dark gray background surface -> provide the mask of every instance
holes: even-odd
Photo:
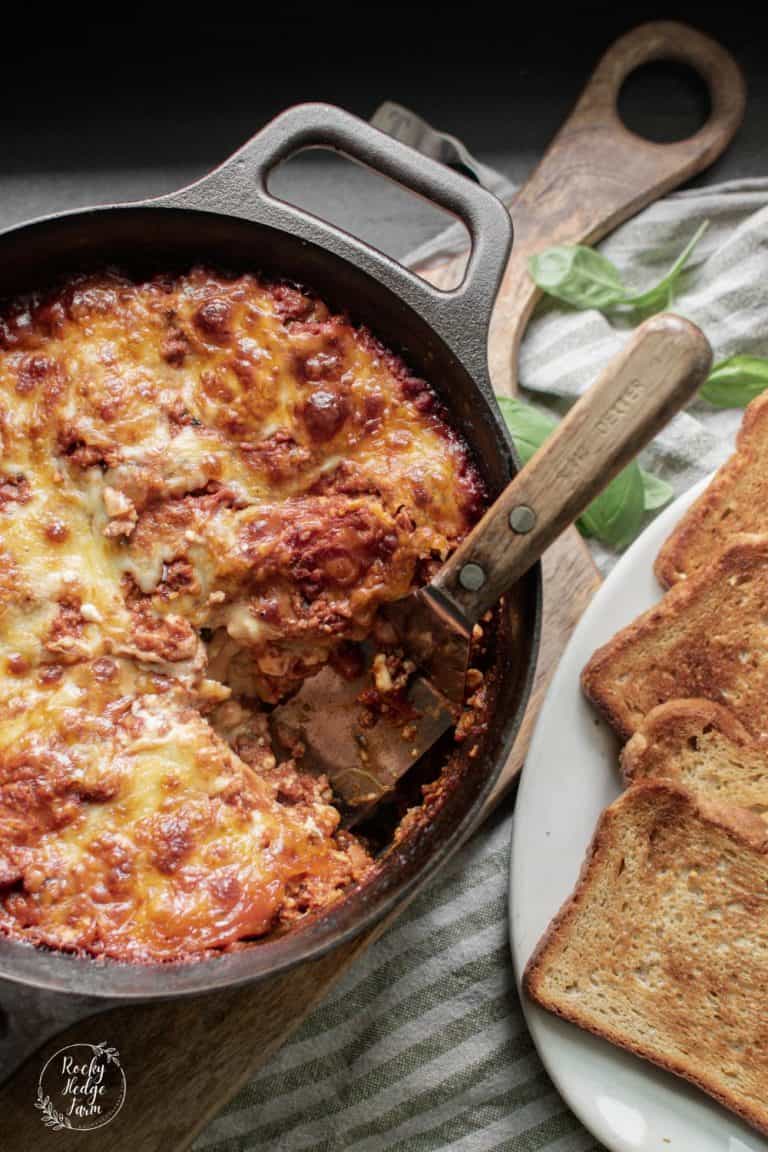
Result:
[[[76,205],[139,198],[179,187],[213,167],[284,106],[306,99],[330,100],[366,117],[388,96],[414,108],[434,124],[460,136],[475,155],[519,182],[535,163],[574,102],[599,54],[618,34],[647,19],[681,18],[720,38],[742,62],[750,87],[748,118],[734,147],[703,177],[708,181],[768,173],[768,50],[757,6],[621,5],[546,6],[526,14],[479,3],[473,7],[327,7],[310,15],[286,4],[284,16],[254,5],[251,19],[224,5],[165,9],[137,6],[131,19],[54,18],[42,7],[22,17],[18,39],[5,21],[0,90],[0,226]],[[441,218],[422,203],[362,171],[332,160],[301,158],[275,176],[277,190],[325,214],[397,256],[406,252],[441,227]],[[707,106],[701,87],[680,71],[655,66],[627,83],[623,105],[630,125],[658,140],[688,135],[703,119]]]

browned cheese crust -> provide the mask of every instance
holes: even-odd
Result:
[[[768,1016],[763,1009],[768,978],[768,834],[762,821],[737,809],[712,805],[665,781],[643,781],[634,785],[603,813],[574,892],[555,918],[528,964],[523,978],[527,994],[543,1008],[694,1083],[763,1132],[768,1130]]]
[[[746,409],[739,433],[735,452],[719,470],[710,484],[682,518],[661,548],[655,563],[655,572],[661,584],[667,588],[698,573],[709,565],[717,555],[738,533],[768,533],[768,394],[756,398]]]
[[[710,567],[671,589],[662,600],[596,652],[582,671],[583,690],[624,741],[632,736],[652,709],[670,699],[705,698],[727,707],[753,736],[761,740],[768,735],[768,671],[764,661],[768,633],[768,536],[738,536]]]
[[[406,594],[445,559],[483,510],[484,489],[464,443],[451,429],[433,391],[369,333],[295,286],[198,269],[141,283],[113,273],[78,278],[47,297],[21,300],[0,312],[0,931],[46,945],[136,961],[179,959],[234,947],[320,911],[371,870],[369,851],[340,827],[328,783],[272,755],[265,711],[329,661],[374,630],[379,607]]]

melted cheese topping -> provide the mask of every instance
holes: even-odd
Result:
[[[367,636],[381,604],[400,597],[451,551],[477,516],[484,496],[464,446],[446,425],[432,391],[366,333],[294,287],[197,271],[138,284],[112,274],[79,279],[47,299],[20,302],[0,320],[0,928],[36,941],[129,959],[167,959],[219,949],[289,924],[328,902],[365,872],[370,860],[354,839],[341,833],[326,783],[273,762],[261,708],[282,698],[327,661],[339,644]],[[220,719],[231,694],[251,702],[235,726]]]

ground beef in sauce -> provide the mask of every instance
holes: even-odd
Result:
[[[48,295],[19,300],[0,311],[0,424],[4,462],[0,495],[0,932],[52,947],[140,962],[205,956],[293,927],[363,880],[373,864],[368,846],[344,829],[327,780],[303,770],[299,754],[279,763],[269,737],[267,711],[327,663],[351,677],[359,667],[358,642],[372,634],[383,650],[377,686],[367,701],[371,724],[393,708],[405,665],[388,649],[378,610],[416,586],[453,550],[482,512],[486,493],[464,441],[450,426],[435,390],[371,334],[296,285],[198,269],[141,282],[113,272],[77,277]],[[479,683],[458,735],[468,740],[483,725],[484,689]]]

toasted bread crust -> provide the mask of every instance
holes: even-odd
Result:
[[[768,531],[768,471],[763,454],[768,460],[768,393],[763,393],[747,407],[737,439],[736,450],[718,471],[710,484],[677,525],[659,551],[654,567],[656,575],[663,587],[669,588],[708,566],[714,556],[738,533]],[[728,506],[737,497],[737,508]],[[740,492],[744,499],[738,501]]]
[[[727,737],[731,743],[739,747],[764,747],[768,757],[768,746],[754,740],[743,724],[725,707],[707,699],[695,698],[670,700],[652,709],[645,718],[641,726],[622,749],[620,760],[623,775],[628,784],[637,779],[660,775],[655,765],[649,763],[652,747],[670,740],[680,742],[707,727],[715,727]]]
[[[702,699],[670,700],[652,710],[621,752],[620,763],[625,780],[630,783],[637,779],[667,779],[691,790],[714,802],[737,806],[752,812],[768,823],[768,740],[755,740],[729,709],[711,701]]]
[[[577,1014],[539,994],[534,983],[535,973],[529,979],[526,972],[525,989],[531,999],[548,1011],[566,1021],[580,1027],[598,1037],[692,1084],[706,1093],[727,1109],[733,1112],[759,1131],[768,1135],[768,1114],[744,1105],[722,1087],[692,1073],[681,1062],[648,1055],[640,1046],[633,1043],[614,1028],[593,1026],[581,1019]]]
[[[582,690],[625,742],[633,735],[651,709],[669,700],[701,697],[726,704],[753,736],[762,736],[768,711],[768,679],[763,687],[759,670],[747,669],[739,659],[750,643],[749,626],[738,592],[743,588],[768,610],[768,535],[743,535],[735,538],[707,569],[673,587],[662,600],[596,651],[581,673]]]
[[[603,811],[587,850],[573,891],[553,918],[528,961],[523,974],[523,984],[527,991],[531,981],[540,969],[547,950],[573,919],[583,896],[595,864],[607,844],[617,818],[624,808],[640,798],[670,800],[679,813],[679,819],[696,818],[724,831],[736,841],[768,856],[768,831],[762,821],[743,810],[714,803],[669,780],[641,779],[634,783]]]
[[[600,1024],[548,994],[543,986],[548,964],[558,959],[552,954],[565,942],[604,858],[609,856],[614,832],[628,806],[650,805],[659,809],[657,817],[660,821],[698,822],[705,829],[709,827],[725,833],[739,852],[754,853],[768,862],[768,831],[761,820],[742,810],[709,803],[687,790],[665,780],[641,780],[634,784],[603,812],[588,850],[575,888],[551,923],[528,962],[523,975],[523,986],[527,995],[544,1009],[694,1084],[759,1130],[768,1134],[768,1106],[761,1109],[747,1104],[728,1088],[727,1078],[698,1074],[683,1061],[653,1052],[617,1028]]]

